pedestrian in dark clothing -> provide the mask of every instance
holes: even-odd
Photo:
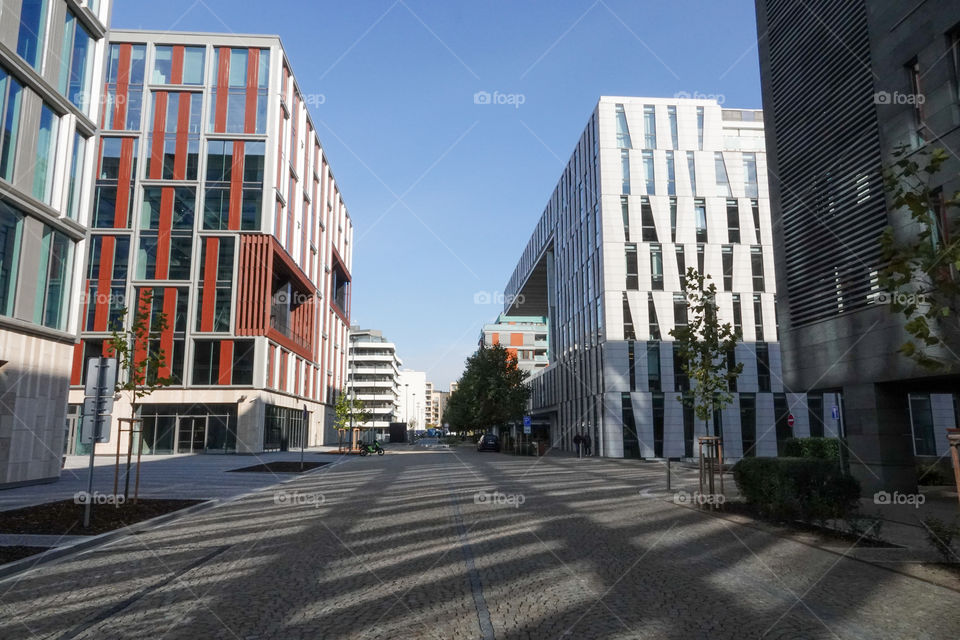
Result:
[[[581,457],[582,454],[583,438],[578,432],[574,437],[573,440],[578,457]]]
[[[592,453],[592,440],[589,434],[585,434],[582,439],[584,450],[585,448],[585,455],[589,457]]]

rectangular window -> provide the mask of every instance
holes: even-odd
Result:
[[[630,166],[630,162],[629,151],[626,149],[621,149],[621,163],[622,185],[621,194],[630,195],[631,191]]]
[[[684,287],[685,283],[684,279],[686,274],[685,257],[684,247],[678,244],[675,248],[678,272],[680,279],[681,287]]]
[[[649,334],[650,340],[661,340],[661,335],[656,308],[653,298],[652,293],[648,292],[648,300]]]
[[[124,130],[139,130],[140,126],[145,72],[146,45],[110,44],[105,89],[105,101],[103,105],[102,123],[103,129]],[[121,78],[127,81],[125,92],[121,92],[119,82]]]
[[[685,294],[680,293],[678,294],[673,294],[674,320],[676,330],[677,329],[685,329],[688,325],[688,305]]]
[[[115,236],[93,235],[90,240],[86,274],[87,282],[86,298],[87,303],[87,315],[81,330],[92,331],[107,331],[123,320],[123,309],[127,307],[125,296],[128,268],[130,240],[128,236]],[[99,289],[102,261],[110,261],[113,271],[109,274],[107,287],[103,292]],[[104,324],[97,326],[97,309],[106,302],[107,312]],[[112,251],[106,250],[111,245]]]
[[[140,239],[140,244],[137,265],[137,279],[155,280],[190,280],[190,262],[192,243],[192,233],[177,232],[161,237],[155,232],[142,232]],[[160,255],[161,242],[166,245],[164,253],[166,257],[165,261],[157,260]]]
[[[153,93],[151,126],[148,141],[146,176],[151,179],[178,180],[197,180],[199,158],[201,105],[203,97],[201,93],[157,91]],[[158,116],[156,111],[165,105],[165,116]],[[158,155],[153,147],[162,144],[162,152]],[[154,129],[159,125],[160,129]]]
[[[144,188],[140,228],[153,230],[166,229],[193,229],[196,206],[196,189],[192,187],[151,187]],[[163,212],[163,206],[165,198],[170,200],[170,212]],[[165,213],[169,214],[169,219],[162,225]]]
[[[655,195],[655,178],[654,157],[652,151],[642,151],[642,165],[645,184],[646,193],[650,195]]]
[[[689,391],[690,387],[689,382],[689,377],[684,369],[684,362],[678,350],[674,349],[673,352],[673,357],[674,379],[675,391],[682,392]]]
[[[625,248],[626,264],[626,290],[639,290],[639,274],[638,269],[637,244],[627,244]]]
[[[200,302],[195,325],[195,331],[230,332],[234,257],[234,239],[230,237],[211,238],[207,236],[202,246],[200,266],[201,282],[197,292]],[[207,254],[212,250],[216,250],[216,257]],[[208,265],[216,264],[208,273]],[[209,261],[216,259],[214,263]],[[213,289],[209,290],[211,284]]]
[[[234,342],[234,347],[233,369],[231,373],[231,385],[253,385],[254,360],[255,354],[255,341],[251,340],[238,340]]]
[[[671,135],[672,149],[679,149],[678,136],[677,106],[668,106],[667,109],[669,123]]]
[[[656,138],[656,129],[655,106],[647,105],[643,107],[644,129],[644,149],[654,149],[657,147]]]
[[[650,244],[650,251],[651,283],[651,289],[655,291],[662,291],[664,285],[662,252],[660,244]]]
[[[41,241],[39,267],[33,321],[47,327],[60,330],[66,330],[69,302],[68,293],[71,275],[73,243],[68,236],[56,231],[45,225]]]
[[[697,244],[697,257],[698,271],[700,274],[704,274],[705,256],[705,245],[701,244]]]
[[[765,343],[756,343],[756,349],[758,380],[758,390],[761,392],[771,392],[771,378],[769,362],[769,346]]]
[[[737,200],[729,198],[726,202],[726,207],[728,230],[728,242],[733,243],[739,243],[741,240],[740,231],[739,206]]]
[[[932,408],[929,394],[909,394],[909,400],[910,416],[914,442],[915,455],[922,456],[936,456],[935,426],[933,420]]]
[[[723,155],[721,152],[715,152],[714,156],[715,160],[715,166],[716,182],[718,189],[718,195],[729,197],[732,197],[732,191],[729,182]]]
[[[664,437],[665,399],[663,393],[654,393],[652,396],[653,422],[654,454],[656,458],[663,458]]]
[[[630,242],[629,212],[629,198],[625,196],[621,196],[620,201],[621,207],[621,211],[625,241]]]
[[[0,201],[0,315],[9,316],[13,315],[21,245],[24,222],[24,216],[19,212],[4,202]]]
[[[754,295],[753,298],[754,316],[755,328],[755,339],[758,343],[764,341],[764,328],[762,304],[761,297],[758,295]]]
[[[131,223],[131,215],[134,198],[133,184],[136,174],[138,138],[100,137],[100,153],[91,223],[92,228],[130,227]]]
[[[756,153],[744,153],[743,158],[745,181],[745,196],[752,198],[759,198],[759,190]]]
[[[0,178],[12,182],[20,120],[20,115],[23,90],[22,86],[0,66],[0,119],[1,128],[0,133]]]
[[[740,413],[743,457],[752,457],[756,456],[756,403],[755,394],[740,394]]]
[[[59,82],[59,91],[67,97],[82,112],[87,113],[90,100],[91,85],[93,72],[91,61],[93,50],[93,38],[71,10],[67,9],[66,15]]]
[[[762,244],[760,219],[759,204],[758,200],[752,198],[751,203],[751,209],[756,235],[756,241],[758,244]]]
[[[629,149],[632,147],[627,120],[625,115],[624,106],[621,104],[616,104],[615,108],[617,132],[617,144],[620,149]]]
[[[628,367],[630,390],[632,391],[636,391],[636,367],[635,344],[632,340],[628,342]]]
[[[732,298],[733,312],[733,328],[738,340],[742,340],[742,313],[741,298],[739,294],[733,294]]]
[[[912,111],[914,146],[922,146],[930,137],[926,129],[924,106],[925,99],[923,98],[921,82],[922,74],[918,60],[915,58],[906,65],[907,75],[908,73],[912,103]]]
[[[693,151],[687,151],[687,157],[688,171],[692,195],[697,195],[696,167],[695,166],[695,156]]]
[[[51,198],[55,166],[59,118],[51,108],[44,103],[41,107],[39,128],[37,137],[36,158],[34,167],[33,196],[49,205]]]
[[[675,163],[673,151],[667,151],[666,154],[667,178],[667,193],[672,196],[676,195],[676,186]]]
[[[764,273],[762,249],[758,246],[751,246],[751,264],[753,283],[753,292],[764,292]]]
[[[151,83],[156,84],[202,85],[204,80],[205,47],[178,46],[156,46],[155,51],[155,60]],[[178,68],[174,68],[177,60],[176,49],[183,49]]]
[[[173,46],[156,46],[155,51],[154,69],[151,79],[151,84],[172,84]]]
[[[648,197],[644,196],[641,200],[642,232],[642,240],[645,242],[658,242],[656,228],[651,205]]]
[[[721,248],[723,275],[723,290],[728,292],[733,290],[733,247],[729,245],[726,245]]]
[[[624,339],[631,341],[636,340],[635,328],[633,323],[632,314],[630,310],[627,293],[623,291],[622,296],[623,322],[624,324]]]
[[[267,91],[269,79],[269,50],[232,49],[220,46],[216,51],[215,67],[218,71],[212,95],[212,107],[210,111],[208,125],[210,131],[222,133],[264,133],[266,129]],[[255,52],[257,60],[257,79],[253,85],[247,86],[249,64]],[[255,97],[251,92],[255,88]],[[247,103],[255,99],[256,103]]]
[[[647,342],[648,385],[648,390],[657,392],[662,390],[661,379],[660,354],[660,342],[655,341]]]
[[[697,107],[697,111],[696,113],[697,117],[698,139],[698,149],[703,151],[704,147],[704,117],[705,119],[704,107]]]
[[[824,437],[824,427],[823,398],[822,394],[807,393],[807,404],[809,420],[810,437]]]
[[[31,66],[38,72],[42,72],[41,66],[44,47],[47,22],[48,0],[22,0],[20,12],[20,22],[16,49],[18,54]]]
[[[695,226],[696,230],[696,242],[701,243],[708,242],[706,208],[705,199],[694,199]],[[699,272],[703,273],[702,265]]]
[[[221,341],[195,340],[194,353],[192,383],[196,385],[214,385],[219,383],[219,369]]]
[[[671,234],[671,242],[676,242],[676,231],[677,221],[678,203],[677,198],[673,197],[669,199]]]

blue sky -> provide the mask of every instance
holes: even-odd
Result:
[[[112,26],[119,28],[280,34],[302,92],[313,96],[311,112],[357,230],[353,274],[353,322],[381,330],[395,342],[406,367],[424,371],[443,390],[461,374],[464,358],[475,350],[481,325],[497,317],[499,306],[475,304],[475,293],[502,291],[599,95],[672,96],[680,92],[721,95],[727,107],[761,107],[753,0],[658,0],[372,0],[164,0],[160,2],[115,1]],[[517,96],[523,104],[477,105],[473,97],[479,90]]]

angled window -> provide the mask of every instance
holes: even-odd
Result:
[[[753,292],[764,292],[764,274],[762,248],[758,246],[751,246],[751,263],[753,282]]]
[[[677,106],[668,106],[667,110],[671,136],[672,149],[679,149],[678,136]]]
[[[671,242],[676,242],[677,209],[678,205],[676,197],[669,198],[671,229]]]
[[[620,201],[621,207],[621,211],[625,241],[630,242],[629,214],[629,198],[625,196],[621,196]]]
[[[698,149],[703,151],[704,147],[704,117],[705,119],[704,107],[697,107],[697,112],[698,144]]]
[[[657,147],[656,138],[656,126],[655,107],[651,105],[647,105],[643,107],[644,129],[644,149],[654,149]]]
[[[45,103],[41,105],[39,126],[36,141],[36,158],[33,170],[33,196],[49,205],[51,201],[56,156],[58,127],[60,119],[48,105]]]
[[[79,220],[79,209],[86,152],[88,140],[79,133],[75,131],[70,161],[68,183],[67,187],[68,195],[66,214],[70,219]]]
[[[676,329],[685,329],[688,325],[688,304],[685,295],[681,293],[673,295],[674,319]]]
[[[656,227],[651,205],[648,197],[644,196],[641,199],[642,235],[643,242],[658,242]]]
[[[636,334],[626,292],[622,292],[623,324],[624,339],[632,341],[636,339]]]
[[[631,194],[630,165],[629,151],[626,149],[621,149],[621,164],[622,186],[621,193],[627,195]]]
[[[650,251],[651,283],[651,289],[655,291],[662,291],[664,284],[662,250],[660,244],[650,244]]]
[[[648,384],[648,391],[661,391],[660,341],[651,341],[647,343]]]
[[[761,392],[771,392],[771,377],[769,361],[769,346],[765,343],[756,343],[756,349],[758,380],[758,390]]]
[[[764,341],[764,328],[762,304],[761,297],[758,295],[754,295],[753,298],[754,316],[755,328],[755,339],[758,343]]]
[[[69,302],[68,292],[72,273],[73,242],[69,237],[45,225],[41,239],[40,254],[33,319],[35,323],[52,329],[65,330],[67,325]]]
[[[44,47],[47,23],[48,0],[22,0],[20,11],[20,20],[16,50],[18,55],[37,71],[41,71],[42,56]]]
[[[625,248],[626,262],[626,290],[639,290],[639,285],[638,263],[637,252],[637,244],[627,244]]]
[[[745,182],[745,193],[747,197],[754,198],[759,198],[759,188],[757,168],[757,160],[756,153],[743,153],[743,159]]]
[[[687,151],[687,157],[688,171],[692,195],[697,195],[696,167],[695,166],[695,156],[693,151]]]
[[[684,249],[683,245],[675,245],[675,252],[678,272],[680,279],[681,287],[684,287],[685,282],[684,278],[686,274],[685,257]]]
[[[718,195],[729,197],[732,197],[732,191],[730,186],[722,152],[715,152],[715,166],[716,182],[718,189]]]
[[[724,245],[721,252],[722,257],[723,279],[723,290],[728,292],[733,290],[733,247],[728,245]]]
[[[623,104],[616,104],[615,108],[617,132],[617,143],[619,148],[624,149],[630,149],[632,145],[627,121]]]
[[[15,162],[17,142],[19,131],[23,87],[0,66],[0,128],[0,178],[12,182]]]
[[[733,243],[739,243],[741,240],[740,230],[739,207],[738,203],[736,199],[728,199],[726,202],[726,207],[728,231],[728,242]]]
[[[756,241],[758,244],[762,243],[761,236],[760,213],[758,200],[752,198],[751,203],[751,209],[756,235]]]
[[[696,235],[696,242],[701,243],[708,242],[707,228],[706,204],[704,199],[694,199],[694,208]],[[703,272],[701,266],[700,271]]]
[[[646,193],[650,195],[655,195],[655,178],[654,157],[652,151],[642,151],[642,164]]]
[[[741,298],[739,294],[733,294],[732,298],[733,312],[733,327],[738,339],[742,340],[742,313]]]
[[[58,90],[63,94],[78,108],[86,114],[88,111],[93,71],[92,59],[93,49],[93,38],[71,10],[67,8],[66,15]]]
[[[675,162],[673,151],[667,151],[666,154],[667,180],[667,193],[672,196],[676,195],[676,185]]]
[[[24,223],[24,217],[21,213],[4,202],[0,201],[0,315],[9,316],[13,315],[21,247]]]

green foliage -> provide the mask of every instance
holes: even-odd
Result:
[[[949,343],[957,340],[960,288],[956,274],[960,268],[960,220],[952,210],[960,206],[960,193],[948,197],[930,185],[949,157],[945,149],[935,149],[924,154],[915,154],[907,147],[899,147],[894,154],[895,163],[885,171],[885,186],[891,197],[893,207],[908,212],[913,227],[918,230],[907,238],[898,238],[894,227],[889,227],[882,233],[881,244],[885,266],[878,273],[879,286],[891,297],[891,312],[903,315],[905,332],[911,337],[898,348],[900,352],[924,368],[933,371],[947,371],[955,360],[942,358],[942,350],[953,351]]]
[[[711,278],[698,273],[695,269],[690,268],[681,280],[688,304],[688,325],[669,331],[674,338],[674,351],[679,357],[683,370],[691,383],[691,391],[678,397],[680,401],[693,408],[698,419],[709,422],[715,412],[731,404],[733,396],[730,390],[743,369],[743,364],[738,362],[730,368],[727,363],[728,354],[732,354],[740,337],[735,333],[730,323],[720,323],[716,297],[717,289]]]
[[[856,512],[860,493],[860,483],[853,477],[841,471],[836,461],[817,458],[792,458],[788,457],[768,458],[742,458],[733,468],[734,479],[740,492],[749,504],[757,508],[762,517],[790,521],[797,519],[812,522],[845,517]]]
[[[338,395],[335,405],[335,416],[334,427],[339,431],[347,430],[354,426],[361,426],[372,419],[372,412],[366,409],[363,401],[354,397],[350,397],[345,390],[341,390]]]
[[[166,366],[166,354],[160,345],[160,337],[168,328],[166,313],[152,309],[153,303],[152,292],[148,288],[141,293],[129,330],[124,328],[125,320],[129,313],[127,307],[120,310],[120,318],[111,329],[111,336],[107,343],[107,352],[118,360],[118,372],[115,390],[120,393],[130,393],[131,417],[135,417],[138,401],[158,389],[167,386],[174,381],[169,377],[163,377],[159,374]]]
[[[933,517],[929,517],[922,520],[925,526],[925,530],[928,541],[937,551],[941,556],[945,562],[955,562],[958,558],[952,547],[953,540],[960,532],[960,527],[955,519],[951,524]]]
[[[917,484],[925,486],[950,486],[954,485],[954,476],[951,468],[949,464],[943,464],[939,461],[930,463],[918,463],[917,468]]]
[[[840,442],[838,438],[818,437],[810,437],[806,438],[790,438],[785,441],[784,446],[784,456],[789,457],[812,458],[817,458],[833,460],[839,460],[840,456]]]
[[[464,373],[458,382],[458,388],[449,397],[442,422],[450,424],[453,431],[485,430],[495,425],[502,425],[522,418],[531,392],[525,381],[529,374],[519,369],[515,358],[500,344],[489,347],[482,347],[467,359]]]

